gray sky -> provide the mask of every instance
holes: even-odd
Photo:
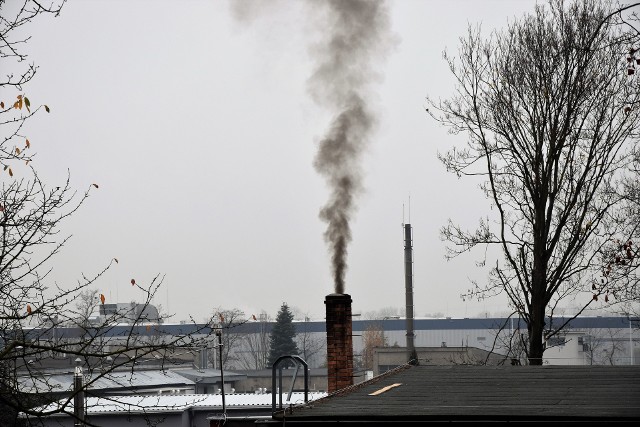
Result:
[[[124,302],[142,298],[129,281],[131,277],[144,286],[157,274],[165,275],[164,286],[154,300],[181,319],[191,315],[201,321],[215,307],[239,307],[249,314],[265,310],[274,316],[283,301],[318,319],[324,316],[324,296],[333,291],[330,261],[323,235],[325,225],[317,215],[329,195],[324,179],[312,166],[319,142],[331,121],[332,113],[314,102],[307,88],[313,66],[308,47],[323,35],[301,2],[273,2],[256,10],[250,19],[237,20],[228,1],[70,0],[59,19],[44,19],[29,28],[33,36],[26,49],[39,68],[35,80],[24,89],[33,104],[48,103],[52,114],[36,116],[26,128],[42,176],[53,185],[71,172],[72,184],[81,191],[95,181],[100,187],[62,230],[74,236],[54,263],[53,277],[61,286],[96,272],[115,256],[121,261],[96,284],[110,302]],[[414,299],[416,316],[439,312],[452,317],[475,316],[486,310],[494,314],[507,309],[503,300],[463,301],[459,295],[469,286],[468,277],[484,278],[486,272],[474,267],[475,255],[447,262],[439,231],[449,217],[472,228],[489,209],[475,183],[447,174],[435,155],[465,140],[463,136],[451,136],[424,112],[424,98],[450,95],[454,84],[441,51],[457,51],[458,38],[466,33],[468,23],[481,23],[486,32],[533,8],[534,0],[439,1],[399,0],[388,2],[397,45],[385,61],[377,62],[380,81],[373,83],[373,105],[379,119],[361,162],[365,191],[357,200],[345,282],[356,312],[404,306],[403,219],[414,226]]]

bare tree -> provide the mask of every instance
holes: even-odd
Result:
[[[528,337],[527,332],[520,329],[520,319],[514,317],[518,312],[508,314],[503,323],[495,325],[495,333],[490,350],[490,354],[497,350],[499,354],[504,354],[504,359],[502,363],[508,363],[512,365],[520,365],[528,362],[527,355],[527,347]],[[483,362],[483,364],[489,363],[489,354]]]
[[[218,308],[214,310],[213,320],[215,319],[214,328],[222,328],[222,363],[225,368],[231,368],[237,366],[238,362],[238,354],[239,346],[243,338],[243,334],[237,331],[238,327],[248,322],[244,312],[238,308],[228,309]],[[209,359],[212,364],[218,360],[218,351],[209,353]]]
[[[512,23],[504,30],[483,39],[479,29],[471,29],[461,43],[458,59],[445,55],[457,83],[456,94],[449,100],[430,102],[430,114],[454,132],[467,134],[468,142],[465,148],[455,148],[439,157],[448,170],[460,176],[475,176],[483,179],[481,187],[491,204],[493,216],[481,220],[477,230],[468,232],[450,221],[442,230],[442,237],[451,243],[448,256],[453,257],[479,247],[497,246],[503,259],[494,263],[487,283],[475,283],[463,296],[483,298],[505,293],[516,312],[527,324],[527,353],[530,364],[541,364],[545,341],[567,325],[547,320],[560,301],[581,298],[583,310],[609,291],[606,283],[597,283],[598,253],[622,231],[610,218],[621,201],[616,188],[629,165],[629,156],[640,120],[638,81],[629,74],[625,53],[630,49],[628,33],[613,20],[612,8],[606,3],[590,0],[565,4],[562,0],[553,0],[544,6],[536,6],[535,12]]]
[[[621,192],[622,204],[614,218],[620,225],[621,231],[616,240],[609,243],[600,254],[600,262],[602,269],[600,280],[601,284],[606,284],[611,296],[622,303],[618,310],[631,317],[640,317],[640,309],[638,303],[640,299],[640,199],[640,147],[636,147],[633,153],[632,174],[623,180]],[[637,61],[640,62],[640,54],[637,54]],[[605,299],[610,298],[607,293]]]
[[[257,318],[257,330],[252,333],[247,333],[243,336],[238,353],[238,364],[241,369],[256,370],[265,369],[268,364],[270,349],[270,331],[269,324],[272,320],[267,311],[262,311]]]
[[[183,331],[171,334],[161,331],[162,325],[158,323],[150,323],[140,306],[148,307],[162,282],[157,276],[148,285],[136,284],[146,295],[145,301],[132,307],[131,311],[121,310],[100,317],[98,322],[93,322],[89,325],[66,326],[76,321],[76,311],[71,308],[72,296],[82,290],[59,291],[51,301],[40,294],[40,301],[25,313],[10,314],[5,310],[2,320],[0,355],[0,403],[3,415],[15,418],[17,412],[23,412],[31,421],[57,413],[67,413],[75,417],[72,406],[75,395],[99,382],[102,378],[115,379],[124,386],[133,376],[139,364],[150,360],[159,369],[164,369],[178,351],[195,351],[210,341],[211,332],[210,323],[185,325]],[[55,405],[40,406],[50,402],[50,397],[58,385],[50,380],[43,369],[51,358],[76,359],[85,371],[83,388],[67,391]],[[7,418],[6,425],[14,424]],[[122,370],[131,374],[123,376]]]
[[[364,329],[362,336],[363,343],[362,358],[362,368],[368,370],[373,370],[373,358],[374,348],[379,347],[387,347],[387,341],[382,328],[382,324],[379,322],[372,322]]]
[[[610,293],[619,303],[617,307],[618,311],[629,317],[640,317],[640,278],[637,273],[640,266],[640,258],[637,244],[640,232],[640,147],[636,143],[631,152],[630,173],[622,177],[619,186],[615,188],[622,202],[615,214],[610,216],[609,221],[617,224],[620,231],[617,236],[608,243],[599,254],[599,260],[602,272],[600,280],[602,284],[607,283],[607,293],[603,296],[606,301]],[[638,13],[640,2],[636,2],[617,8],[601,22],[602,26],[609,18],[614,26],[622,27],[626,30],[622,38],[630,47],[626,55],[627,67],[627,74],[630,79],[637,79],[640,71],[640,17]],[[625,113],[638,106],[630,105],[625,107]]]
[[[583,350],[587,358],[587,362],[591,365],[615,365],[617,361],[618,355],[624,351],[624,346],[625,342],[621,337],[621,329],[591,329],[586,330],[583,338]]]
[[[316,360],[326,349],[326,336],[320,336],[316,333],[310,330],[309,317],[305,316],[302,322],[296,322],[296,329],[297,331],[295,340],[299,351],[299,355],[311,366],[316,366],[320,364],[320,361]]]
[[[78,314],[76,322],[83,327],[88,327],[90,323],[90,318],[94,311],[100,305],[100,294],[97,288],[87,288],[78,293],[75,306]]]
[[[388,319],[405,317],[404,308],[400,308],[391,306],[387,306],[379,309],[366,312],[363,314],[363,318],[372,320],[377,319]]]
[[[130,310],[117,311],[101,317],[96,323],[77,321],[86,318],[97,295],[97,304],[105,304],[104,295],[90,289],[108,269],[118,263],[117,259],[108,260],[103,270],[88,276],[83,275],[76,283],[52,283],[49,276],[54,267],[55,256],[63,249],[70,236],[61,235],[64,221],[76,213],[98,185],[91,183],[86,191],[78,192],[73,189],[68,178],[62,182],[46,183],[41,180],[33,161],[32,146],[26,133],[29,120],[35,119],[38,112],[51,110],[47,105],[38,105],[23,91],[38,69],[23,51],[29,39],[28,27],[46,16],[57,16],[66,0],[50,0],[43,2],[33,0],[11,1],[0,0],[0,66],[3,74],[0,78],[0,190],[0,425],[14,425],[18,413],[22,412],[30,421],[57,413],[70,413],[74,396],[123,367],[132,373],[138,363],[149,357],[162,363],[165,354],[179,348],[198,348],[211,332],[209,324],[185,326],[186,331],[151,340],[158,325],[151,323],[145,313],[163,280],[160,276],[138,282],[131,278],[131,285],[137,287],[143,296],[140,304]],[[48,360],[57,357],[78,359],[85,372],[86,381],[82,388],[64,394],[58,404],[47,407],[39,406],[50,401],[55,386],[41,370]],[[126,318],[128,326],[118,326]]]
[[[0,0],[1,19],[0,24],[0,60],[2,64],[2,75],[0,75],[0,127],[3,131],[0,135],[0,163],[4,173],[13,176],[16,165],[32,161],[31,144],[24,132],[25,123],[42,110],[50,111],[48,106],[33,104],[23,91],[26,84],[36,75],[37,67],[28,57],[23,48],[30,38],[28,32],[22,31],[24,27],[46,16],[58,16],[66,0],[50,1],[45,3],[27,0],[8,2],[4,0]],[[22,185],[8,186],[9,194],[13,191],[26,197],[30,192],[38,191],[38,187],[29,189],[27,182],[22,181]],[[57,195],[63,199],[66,194],[58,191]],[[32,184],[38,184],[36,179]],[[6,207],[6,202],[1,205]]]

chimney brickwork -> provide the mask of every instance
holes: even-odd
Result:
[[[347,294],[330,294],[325,297],[326,313],[327,351],[328,375],[328,392],[331,393],[349,386],[353,385],[353,361],[351,297]]]

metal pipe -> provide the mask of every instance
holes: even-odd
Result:
[[[281,409],[282,407],[282,366],[279,366],[278,388],[279,404]]]
[[[272,388],[271,392],[272,396],[272,411],[273,413],[276,409],[276,386],[277,388],[275,369],[276,371],[276,365],[275,362],[272,368]]]
[[[291,397],[294,389],[295,383],[300,365],[299,363],[296,363],[295,369],[291,383],[290,389],[287,397],[287,401],[291,402]]]
[[[296,372],[293,377],[291,390],[287,399],[290,403],[293,386],[297,377],[298,368],[302,365],[304,372],[304,399],[306,404],[308,401],[308,382],[309,372],[308,365],[300,356],[294,355],[286,355],[278,357],[272,366],[272,413],[275,413],[277,409],[282,409],[282,362],[285,360],[292,360],[296,366]],[[276,392],[279,397],[278,405],[276,401]],[[278,372],[278,382],[276,382],[276,369]]]
[[[417,356],[414,343],[414,317],[413,294],[413,272],[412,249],[412,228],[410,224],[404,224],[404,251],[405,273],[406,307],[406,343],[408,354],[408,361],[412,363],[417,363]]]
[[[221,386],[222,404],[223,414],[226,415],[225,388],[224,380],[223,363],[222,364],[223,358],[223,350],[222,335],[222,331],[218,330],[216,333],[218,340],[219,355],[221,380]]]
[[[79,364],[81,362],[80,359],[76,359],[77,366],[75,367],[74,374],[74,419],[74,426],[79,427],[84,426],[85,412],[85,407],[83,385],[83,375],[82,368]]]

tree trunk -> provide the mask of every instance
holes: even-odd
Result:
[[[545,324],[545,311],[546,303],[545,299],[546,289],[546,266],[542,249],[538,243],[534,249],[534,264],[532,273],[530,317],[528,326],[529,338],[529,354],[528,356],[530,365],[542,365],[542,360],[544,349],[544,345],[543,340]]]
[[[548,266],[545,255],[546,247],[546,239],[545,214],[547,190],[546,185],[542,185],[540,190],[541,198],[535,205],[536,217],[533,226],[533,269],[531,273],[531,304],[529,308],[530,316],[528,327],[529,333],[529,352],[528,356],[530,365],[542,365],[542,358],[544,349],[543,344],[543,339],[545,320],[547,270]]]
[[[542,360],[544,349],[543,339],[545,322],[544,309],[544,303],[536,297],[532,303],[530,322],[528,326],[529,332],[529,365],[542,365]]]

